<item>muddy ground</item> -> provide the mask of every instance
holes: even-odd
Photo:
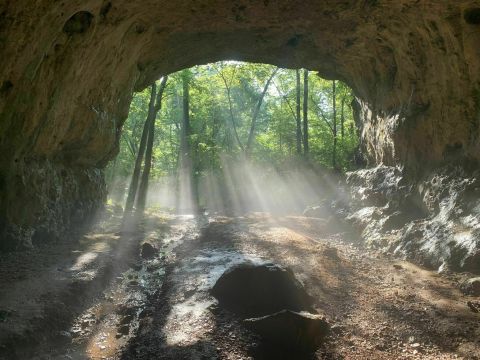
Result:
[[[466,303],[475,304],[480,299],[463,295],[458,289],[460,282],[470,274],[436,273],[374,251],[361,248],[350,235],[334,229],[323,219],[300,217],[273,217],[262,213],[239,217],[204,216],[197,217],[151,213],[145,222],[133,231],[121,231],[118,213],[105,219],[87,235],[72,234],[73,240],[47,244],[35,251],[2,255],[0,265],[0,359],[351,359],[480,359],[480,314],[472,311]],[[260,263],[272,262],[290,267],[315,300],[315,308],[326,315],[332,326],[332,333],[325,345],[314,354],[303,356],[264,346],[260,338],[244,328],[236,316],[220,308],[208,292],[220,275],[231,266],[245,261]],[[144,241],[154,246],[154,256],[143,258],[139,252]]]

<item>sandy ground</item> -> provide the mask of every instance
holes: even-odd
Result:
[[[290,267],[316,301],[315,308],[326,315],[333,327],[331,336],[321,349],[305,358],[322,359],[480,359],[480,314],[471,311],[466,302],[480,299],[462,295],[457,285],[467,274],[439,274],[370,250],[360,248],[346,241],[346,234],[329,231],[324,220],[300,217],[273,217],[263,214],[232,218],[226,217],[177,217],[154,214],[136,232],[119,232],[116,221],[106,222],[76,242],[61,245],[51,244],[35,253],[3,256],[0,267],[0,359],[300,359],[297,355],[261,346],[261,340],[243,327],[237,316],[221,309],[210,295],[209,290],[221,274],[232,265],[246,261],[258,263],[271,262]],[[138,255],[140,246],[146,240],[156,248],[156,257],[144,260]]]

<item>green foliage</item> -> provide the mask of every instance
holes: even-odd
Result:
[[[207,171],[218,170],[222,167],[221,158],[243,156],[235,134],[235,129],[242,146],[247,142],[254,110],[267,80],[276,67],[270,65],[233,62],[229,61],[199,66],[170,75],[163,99],[163,106],[157,117],[153,158],[152,177],[158,181],[169,176],[174,177],[178,168],[182,111],[182,78],[188,75],[190,90],[190,115],[191,131],[190,142],[195,175],[200,176]],[[281,69],[276,75],[265,96],[257,122],[253,147],[250,157],[252,161],[281,167],[297,160],[296,147],[296,77],[295,70]],[[311,71],[309,78],[309,111],[310,161],[328,167],[332,167],[333,147],[333,108],[332,81],[324,80]],[[127,179],[131,174],[144,123],[147,115],[150,89],[134,94],[128,118],[124,125],[118,158],[108,167],[109,180],[121,178]],[[336,121],[338,130],[336,164],[342,171],[353,168],[353,154],[358,144],[351,107],[352,96],[349,87],[337,81],[336,109],[337,113]],[[342,104],[343,104],[344,129],[343,136],[341,132]],[[126,181],[114,185],[124,188]]]

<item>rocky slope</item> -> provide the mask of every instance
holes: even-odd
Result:
[[[469,169],[465,166],[448,165],[438,169],[414,183],[408,182],[399,170],[393,167],[379,166],[375,168],[353,172],[348,175],[347,181],[352,191],[352,206],[347,219],[369,245],[383,249],[389,252],[425,266],[443,271],[453,270],[480,273],[480,169]]]
[[[362,128],[362,146],[365,157],[370,165],[402,166],[415,181],[445,161],[453,162],[461,158],[471,163],[480,160],[480,47],[480,6],[476,0],[443,1],[427,0],[362,0],[253,1],[203,0],[199,1],[105,0],[40,1],[18,0],[0,2],[0,154],[0,232],[2,248],[16,248],[60,234],[72,221],[81,222],[101,205],[105,195],[102,168],[116,153],[121,130],[133,91],[143,88],[159,76],[188,66],[226,58],[270,63],[288,67],[304,67],[317,71],[324,77],[341,79],[351,85],[359,99],[357,116]]]

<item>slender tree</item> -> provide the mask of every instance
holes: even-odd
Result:
[[[181,153],[181,158],[185,166],[190,157],[190,143],[189,145],[190,127],[189,100],[189,75],[186,71],[182,75],[182,79],[183,95],[182,99],[183,109],[183,113],[181,131],[181,143],[180,147]]]
[[[158,92],[156,96],[156,101],[154,107],[153,116],[153,120],[149,123],[148,138],[145,156],[145,161],[141,181],[139,186],[137,199],[136,204],[136,211],[138,215],[142,215],[144,211],[146,203],[146,198],[148,190],[148,185],[150,174],[152,162],[153,147],[155,134],[155,120],[159,111],[161,110],[162,106],[162,100],[168,77],[166,75],[162,80]]]
[[[276,68],[272,73],[268,79],[266,83],[259,99],[256,105],[256,107],[253,115],[250,129],[247,144],[245,150],[245,151],[247,155],[250,153],[255,133],[255,129],[258,116],[259,115],[261,106],[266,93],[272,80],[280,68]]]
[[[229,110],[230,118],[237,143],[241,150],[244,151],[244,147],[239,137],[236,124],[234,115],[233,104],[231,94],[231,85],[236,71],[236,67],[234,67],[232,76],[229,82],[227,80],[223,72],[215,68],[218,74],[219,74],[222,79],[226,89],[228,102],[229,106]]]
[[[156,85],[154,82],[151,86],[151,92],[147,117],[144,125],[140,143],[137,155],[134,166],[134,170],[132,175],[124,211],[124,220],[128,218],[131,214],[134,205],[138,187],[140,173],[144,155],[150,127],[151,122],[154,121],[155,100],[156,94]]]
[[[186,196],[186,199],[192,207],[191,210],[195,213],[198,209],[198,204],[199,200],[198,195],[198,185],[196,177],[194,175],[191,149],[190,138],[191,134],[190,113],[190,85],[191,75],[190,71],[186,70],[182,72],[183,104],[183,112],[181,130],[180,153],[180,175],[182,183],[187,187],[179,190],[186,192],[181,196]]]
[[[345,124],[345,108],[346,94],[343,95],[341,102],[341,137],[343,142],[345,134],[345,128],[344,130]]]
[[[301,79],[300,70],[296,68],[296,144],[297,154],[301,156],[302,150],[302,144],[301,113]]]
[[[332,121],[333,125],[333,148],[332,165],[335,170],[336,166],[336,162],[337,140],[337,118],[336,97],[336,82],[334,79],[332,82],[332,97],[333,113],[333,117]]]
[[[304,139],[303,143],[304,149],[304,155],[306,159],[309,155],[309,139],[308,126],[309,128],[308,121],[308,70],[304,69],[304,91],[303,112],[303,135]]]

